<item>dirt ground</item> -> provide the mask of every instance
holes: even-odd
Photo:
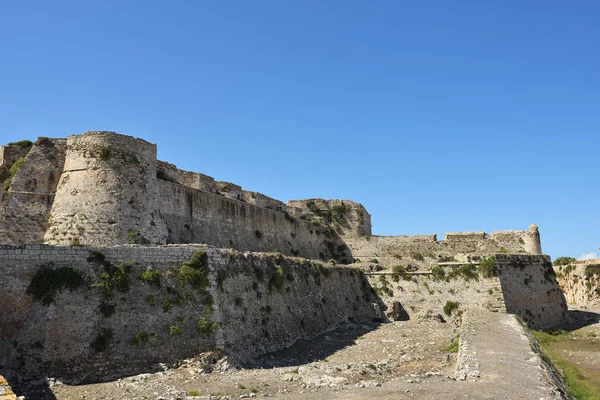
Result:
[[[439,383],[452,380],[457,354],[440,351],[458,335],[456,324],[433,321],[407,321],[368,326],[349,323],[336,330],[320,336],[310,341],[301,341],[291,348],[267,356],[242,369],[229,367],[226,359],[218,360],[209,373],[210,355],[186,361],[181,367],[160,372],[129,377],[110,382],[75,386],[66,385],[55,382],[45,394],[48,398],[69,399],[224,399],[260,397],[295,398],[321,398],[325,397],[358,398],[383,397],[389,389],[396,399],[398,390],[408,397],[414,396],[415,390],[424,382]],[[38,391],[35,398],[44,395]]]
[[[218,400],[263,397],[273,397],[279,399],[452,399],[517,399],[521,398],[552,399],[564,398],[541,368],[539,358],[532,348],[522,326],[511,315],[483,310],[468,310],[463,317],[462,333],[455,323],[432,320],[396,322],[368,326],[349,323],[335,330],[308,341],[301,341],[291,348],[264,357],[243,368],[233,368],[227,359],[214,354],[204,354],[192,360],[186,360],[180,367],[94,384],[73,386],[51,381],[50,386],[28,394],[29,399],[187,399]],[[442,350],[460,335],[461,353],[451,353]]]

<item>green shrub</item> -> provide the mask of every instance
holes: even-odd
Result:
[[[101,146],[98,151],[98,157],[103,161],[107,161],[109,160],[111,156],[111,149],[105,146]]]
[[[372,263],[379,264],[379,261],[375,258],[372,259],[366,262]]]
[[[216,332],[218,324],[215,322],[210,323],[207,319],[203,317],[197,323],[197,329],[199,333],[203,334],[207,334]]]
[[[587,279],[591,279],[594,275],[599,276],[600,276],[600,264],[589,264],[585,266],[585,275]]]
[[[192,255],[191,259],[178,268],[177,276],[179,285],[184,285],[187,283],[191,284],[195,288],[205,288],[211,286],[206,275],[206,262],[207,256],[204,251],[198,250]]]
[[[164,299],[162,307],[164,312],[169,312],[173,306],[172,301],[171,303],[170,299]]]
[[[48,305],[53,302],[56,294],[64,289],[75,290],[83,284],[84,280],[83,276],[80,271],[70,267],[63,267],[56,269],[46,266],[42,266],[37,270],[26,290],[26,293],[32,295],[35,300],[41,300],[43,305]]]
[[[145,283],[159,287],[160,287],[160,279],[162,275],[162,272],[157,270],[153,270],[151,266],[150,266],[141,274],[140,279]]]
[[[435,266],[430,269],[431,273],[432,280],[437,281],[445,281],[446,279],[446,274],[444,268],[440,266]]]
[[[457,260],[452,256],[443,256],[439,258],[438,262],[456,262]]]
[[[169,330],[169,334],[172,336],[178,335],[182,333],[182,331],[178,324],[173,324],[175,325],[171,325]]]
[[[456,339],[448,345],[442,348],[441,351],[443,351],[453,353],[457,353],[459,348],[459,343],[458,339]]]
[[[556,258],[554,262],[553,261],[553,265],[558,266],[565,266],[570,264],[574,261],[576,261],[576,259],[572,257],[563,257],[565,256]]]
[[[451,269],[453,270],[448,274],[448,279],[457,279],[461,277],[466,281],[474,280],[477,281],[479,280],[479,275],[477,271],[477,266],[473,264],[466,264],[459,267]]]
[[[104,263],[105,272],[100,275],[100,281],[93,283],[91,287],[96,287],[100,288],[102,298],[106,300],[114,297],[114,291],[125,292],[129,291],[129,279],[128,275],[132,267],[130,263],[122,263],[115,265],[108,263]]]
[[[6,173],[3,173],[1,177],[3,181],[2,189],[6,194],[10,188],[12,180],[16,174],[24,165],[25,157],[21,157],[14,162]]]
[[[478,270],[484,278],[489,278],[493,277],[498,276],[498,271],[495,259],[496,258],[492,256],[492,257],[481,260],[481,261],[478,267]]]
[[[392,267],[392,281],[397,282],[401,279],[409,281],[411,280],[411,276],[407,272],[404,266],[400,265],[397,265]]]
[[[139,344],[145,343],[148,342],[149,336],[149,334],[147,332],[143,331],[138,331],[138,332],[135,336],[131,341],[130,343],[135,346]]]
[[[193,397],[197,397],[201,396],[201,393],[198,391],[197,390],[193,390],[188,393],[188,396]]]
[[[460,303],[451,301],[447,301],[443,308],[444,313],[448,316],[449,316],[460,307]]]
[[[424,260],[424,256],[419,252],[411,252],[411,257],[416,260],[418,261],[422,261]]]
[[[508,250],[506,248],[502,247],[498,249],[497,252],[500,253],[506,253],[504,254],[508,253]]]
[[[280,265],[275,265],[273,269],[269,272],[269,288],[270,292],[274,287],[275,289],[280,290],[283,286],[285,279],[285,275],[283,269]]]

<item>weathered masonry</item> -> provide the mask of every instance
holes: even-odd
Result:
[[[438,259],[452,256],[462,261],[469,258],[499,251],[538,254],[542,252],[538,228],[533,225],[528,231],[511,231],[448,233],[442,242],[434,235],[381,237],[371,234],[371,216],[361,204],[346,200],[292,200],[286,204],[256,192],[244,191],[239,185],[217,181],[203,174],[181,170],[156,158],[156,145],[128,136],[102,131],[95,131],[60,139],[39,138],[35,143],[21,142],[0,147],[0,179],[3,184],[0,208],[0,243],[11,244],[29,243],[71,245],[174,244],[199,243],[248,251],[278,251],[287,255],[326,260],[333,259],[341,263],[377,258],[388,263],[415,253],[426,255],[425,260],[415,260],[414,264],[424,268],[437,264]]]

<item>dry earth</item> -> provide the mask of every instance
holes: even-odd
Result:
[[[309,341],[302,341],[291,348],[256,360],[254,364],[241,369],[232,368],[227,360],[208,353],[193,360],[187,360],[178,368],[124,378],[102,383],[74,386],[56,382],[36,393],[30,392],[29,398],[86,399],[229,399],[263,397],[282,399],[474,399],[556,399],[564,398],[532,347],[523,328],[512,315],[481,310],[472,310],[465,313],[461,340],[461,351],[458,355],[440,350],[458,336],[458,328],[452,323],[442,323],[434,320],[395,322],[372,326],[349,324]]]

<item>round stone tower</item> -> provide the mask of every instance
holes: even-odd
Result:
[[[524,242],[525,242],[523,246],[525,251],[529,253],[536,254],[542,254],[542,251],[540,235],[538,227],[534,222],[529,227],[524,238]]]
[[[56,191],[55,199],[48,220],[48,227],[44,239],[47,244],[63,244],[115,245],[129,243],[145,244],[150,243],[166,243],[167,229],[158,211],[158,197],[156,179],[156,145],[132,137],[104,131],[93,131],[68,137],[64,169]]]

